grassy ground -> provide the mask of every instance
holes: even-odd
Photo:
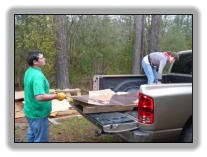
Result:
[[[50,124],[49,129],[49,142],[82,142],[80,143],[89,142],[118,142],[116,143],[127,142],[115,135],[109,134],[104,134],[98,137],[95,136],[95,132],[98,131],[100,131],[100,129],[98,128],[86,119],[83,117],[81,118],[74,118],[62,121],[57,125]],[[15,127],[15,142],[26,142],[27,126],[23,126],[25,127]]]

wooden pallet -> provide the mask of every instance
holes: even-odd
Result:
[[[66,96],[68,100],[72,95],[81,96],[81,90],[78,88],[74,89],[62,89],[64,90],[57,89],[56,88],[55,93],[63,92],[67,95]],[[68,110],[60,111],[51,112],[49,116],[52,117],[64,116],[68,115],[77,114],[78,112],[70,107],[69,106]],[[69,103],[68,101],[67,103]]]
[[[25,115],[23,112],[24,100],[24,91],[17,91],[19,92],[15,92],[15,122],[26,122]],[[54,118],[70,116],[75,115],[73,116],[78,115],[78,112],[73,108],[69,107],[68,110],[59,111],[53,112],[49,115],[49,117]],[[67,98],[71,97],[71,95],[74,95],[81,96],[81,90],[78,88],[74,89],[62,89],[64,90],[57,89],[53,91],[58,92],[64,92],[66,94]],[[67,103],[69,103],[68,100]]]
[[[23,101],[24,99],[24,91],[16,91],[15,94],[15,101]]]
[[[76,114],[77,112],[77,111],[73,109],[74,110],[72,110],[58,111],[50,113],[49,117],[53,117],[62,116]]]
[[[61,89],[56,89],[55,92],[59,93],[60,92],[64,92],[65,93],[67,97],[71,97],[73,95],[81,96],[81,90],[78,88],[74,88],[76,89],[67,89],[59,90]]]

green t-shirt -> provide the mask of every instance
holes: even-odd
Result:
[[[44,94],[49,94],[49,83],[40,69],[38,69],[30,67],[25,73],[24,80],[24,87],[25,99],[24,108],[23,110],[26,116],[33,119],[40,119],[45,117],[49,115],[51,111],[51,101],[40,101],[36,100],[35,96],[37,95]]]

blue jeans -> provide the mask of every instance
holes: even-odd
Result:
[[[27,134],[27,142],[47,142],[49,141],[49,137],[48,132],[49,132],[48,117],[47,117],[40,119],[33,119],[26,117],[26,118],[28,122],[29,126]]]
[[[143,59],[142,61],[142,66],[146,75],[148,80],[148,84],[157,83],[158,83],[158,75],[156,71],[156,67],[152,67],[149,63],[148,65]]]

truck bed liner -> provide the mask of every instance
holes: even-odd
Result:
[[[74,102],[70,104],[77,109],[77,111],[89,120],[94,124],[100,128],[103,132],[111,133],[116,132],[121,132],[136,129],[138,128],[138,123],[136,118],[137,112],[137,108],[132,111],[118,112],[99,113],[93,113],[87,114],[83,112],[83,107],[79,104],[75,102]]]
[[[101,113],[95,114],[90,114],[90,118],[91,117],[95,119],[100,122],[101,125],[105,125],[112,124],[122,123],[133,122],[133,120],[127,117],[123,114],[119,112],[112,112],[110,113],[105,113],[99,114]]]

